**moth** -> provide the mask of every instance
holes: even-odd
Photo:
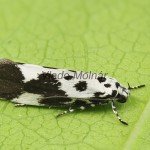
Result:
[[[61,116],[68,113],[73,112],[76,110],[83,110],[87,108],[94,107],[99,105],[106,104],[110,103],[112,107],[113,112],[117,117],[120,122],[126,125],[129,125],[124,121],[123,121],[119,115],[115,106],[115,102],[124,103],[126,102],[130,94],[130,90],[140,88],[146,85],[142,85],[131,87],[128,83],[128,87],[126,88],[115,79],[104,74],[100,73],[100,74],[63,69],[47,67],[37,65],[14,62],[10,60],[6,59],[0,59],[0,98],[15,103],[16,106],[32,105],[35,106],[58,107],[66,107],[67,110],[57,115],[57,117]]]

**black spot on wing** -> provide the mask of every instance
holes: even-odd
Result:
[[[80,100],[76,100],[75,102],[74,100],[73,106],[86,106],[88,103],[85,101]]]
[[[94,97],[99,97],[100,95],[104,95],[106,93],[104,92],[95,92],[94,95]]]
[[[38,77],[39,81],[43,82],[47,82],[56,83],[58,81],[55,77],[54,75],[49,72],[43,72],[43,73],[38,75]]]
[[[111,84],[105,84],[103,85],[107,88],[111,87]]]
[[[86,81],[79,81],[79,82],[74,85],[74,86],[76,89],[76,90],[81,92],[86,90],[87,89],[87,85]]]
[[[74,108],[80,108],[82,105],[84,108],[88,108],[91,107],[92,102],[89,101],[91,100],[75,100],[74,103],[71,104],[71,107]]]
[[[120,85],[117,81],[116,84],[117,89]]]
[[[55,96],[67,96],[65,91],[64,91],[60,89],[61,85],[61,81],[60,83],[59,80],[57,80],[53,74],[47,73],[42,73],[41,75],[40,73],[37,80],[34,79],[25,83],[25,88],[24,86],[25,91],[32,93],[39,94],[43,95],[44,97]]]
[[[90,98],[89,100],[79,100],[73,101],[75,102],[71,104],[71,107],[74,108],[78,108],[82,106],[86,108],[91,107],[91,104],[95,104],[93,105],[97,106],[102,104],[106,104],[110,101],[101,99]]]
[[[112,97],[115,97],[117,93],[117,91],[116,90],[112,90]]]
[[[10,60],[6,59],[1,59],[0,62],[0,98],[8,99],[9,100],[17,97],[22,93],[23,89],[24,83],[23,84],[24,76],[22,74],[22,73],[18,67],[17,68],[17,63],[14,62]]]
[[[70,75],[66,76],[65,75],[64,79],[69,80],[73,79],[74,77]]]
[[[64,97],[58,98],[60,97],[54,97],[52,98],[44,98],[39,101],[40,104],[45,104],[47,106],[61,107],[61,106],[65,107],[66,105],[66,107],[71,105],[70,104],[69,102],[73,101],[72,100],[71,98]]]
[[[10,60],[6,59],[1,59],[0,62],[0,79],[2,79],[12,81],[18,83],[23,83],[24,77],[22,74],[22,73],[18,67],[17,68],[17,63],[14,62]]]
[[[23,91],[23,83],[16,83],[12,81],[1,79],[0,80],[0,98],[4,98],[5,99],[10,100],[14,98],[17,98],[20,94],[21,96],[21,94]]]
[[[101,84],[101,82],[105,82],[106,80],[106,78],[104,77],[98,77],[97,79]]]

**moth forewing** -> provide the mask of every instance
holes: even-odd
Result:
[[[129,90],[143,87],[146,85],[142,85],[133,87],[129,86],[128,88],[123,87],[117,80],[111,77],[105,76],[107,74],[78,71],[63,69],[47,67],[37,65],[14,62],[10,60],[6,59],[0,59],[0,98],[8,100],[14,103],[18,106],[29,105],[55,107],[66,107],[69,109],[61,113],[58,116],[80,109],[83,110],[90,107],[94,107],[99,105],[111,103],[113,112],[115,113],[119,121],[127,125],[127,123],[122,120],[118,114],[114,102],[117,101],[121,103],[126,102],[129,95]]]

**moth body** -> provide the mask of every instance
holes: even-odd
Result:
[[[43,106],[50,107],[67,107],[70,109],[58,115],[59,116],[65,114],[69,112],[73,112],[74,110],[79,109],[83,110],[88,107],[94,107],[103,104],[111,103],[113,111],[117,117],[123,124],[128,124],[122,120],[119,116],[116,110],[114,103],[116,101],[122,103],[126,102],[130,93],[131,89],[143,87],[145,85],[141,85],[136,87],[130,87],[126,88],[115,79],[104,74],[100,73],[100,74],[96,73],[77,71],[40,66],[31,64],[18,63],[7,59],[0,59],[0,98],[5,99],[22,106],[23,105]]]

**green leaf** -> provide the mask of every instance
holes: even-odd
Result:
[[[22,62],[54,67],[97,72],[103,71],[116,78],[126,86],[128,81],[132,85],[146,84],[146,88],[132,91],[131,95],[126,104],[120,104],[116,103],[120,116],[129,123],[129,126],[125,126],[118,121],[112,111],[110,105],[105,106],[101,106],[95,109],[91,109],[81,112],[75,112],[62,117],[58,119],[54,117],[64,109],[51,109],[35,107],[20,107],[16,108],[13,104],[6,101],[0,101],[0,150],[42,150],[78,150],[97,150],[104,149],[109,150],[113,149],[118,150],[148,150],[150,146],[150,142],[149,138],[150,134],[150,101],[150,88],[149,84],[150,78],[150,8],[150,0],[70,0],[0,0],[0,57]]]

